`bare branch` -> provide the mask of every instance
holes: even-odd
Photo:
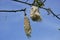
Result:
[[[33,5],[22,1],[16,0],[12,0],[20,3],[23,3],[29,5]]]
[[[45,3],[47,1],[45,0],[42,2]]]
[[[14,1],[21,3],[26,4],[30,6],[36,6],[34,3],[35,3],[35,1],[31,4],[29,3],[17,0],[11,0]],[[44,0],[42,3],[44,4],[46,0]],[[37,7],[38,7],[39,6],[37,6]]]
[[[48,10],[52,13],[50,14],[54,14],[52,15],[54,16],[60,20],[60,16],[59,18],[51,9],[41,7],[41,8],[46,10],[47,12]]]
[[[0,10],[0,12],[16,12],[25,11],[25,9],[20,9],[22,10]]]

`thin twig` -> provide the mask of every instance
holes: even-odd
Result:
[[[59,18],[51,9],[41,7],[41,8],[47,10],[45,11],[49,10],[51,13],[52,15],[53,13],[53,17],[54,16],[60,20],[60,16]]]
[[[32,4],[27,3],[22,1],[16,0],[12,0],[20,3],[23,3],[31,6]]]
[[[26,4],[30,6],[36,6],[36,5],[34,4],[35,0],[32,4],[21,1],[17,0],[12,0],[20,3]],[[38,7],[39,6],[37,6],[37,7]]]
[[[47,1],[45,0],[42,2],[45,3]]]
[[[0,12],[17,12],[24,11],[26,9],[23,9],[19,10],[0,10]]]

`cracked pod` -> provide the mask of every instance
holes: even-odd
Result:
[[[27,16],[24,16],[24,27],[26,35],[28,38],[31,37],[31,28],[29,20]]]
[[[31,10],[30,17],[33,21],[41,21],[41,17],[39,12],[39,8],[35,6],[32,6]]]

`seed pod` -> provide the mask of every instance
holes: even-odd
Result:
[[[32,6],[31,10],[30,17],[33,21],[41,21],[41,17],[39,12],[39,8],[35,6]]]
[[[24,16],[24,27],[26,35],[28,38],[31,37],[31,28],[29,20],[27,16]]]

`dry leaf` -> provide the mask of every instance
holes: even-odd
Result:
[[[39,12],[39,8],[35,6],[32,6],[30,16],[33,21],[41,21],[41,17]]]
[[[24,26],[25,32],[28,38],[31,37],[31,28],[29,20],[27,16],[24,16]]]

